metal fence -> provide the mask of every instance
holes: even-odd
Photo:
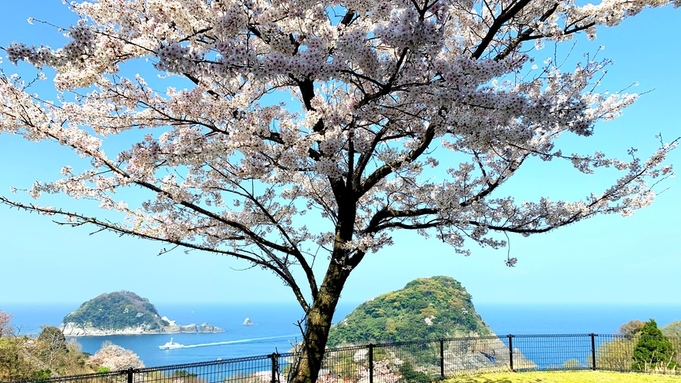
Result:
[[[634,350],[639,338],[614,335],[583,334],[579,335],[513,335],[485,337],[444,339],[433,341],[424,341],[376,344],[328,349],[326,353],[317,383],[423,383],[450,378],[465,373],[500,371],[558,370],[579,370],[584,369],[618,371],[622,372],[631,371],[634,360]],[[43,379],[38,383],[276,383],[285,383],[296,355],[292,353],[275,354],[197,363]],[[645,372],[681,374],[681,338],[668,338],[675,350],[667,362],[657,362],[652,359],[643,363]]]

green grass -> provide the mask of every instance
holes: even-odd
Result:
[[[681,383],[681,376],[644,374],[634,373],[623,373],[600,371],[570,371],[566,372],[553,372],[493,373],[458,377],[445,380],[444,383]]]

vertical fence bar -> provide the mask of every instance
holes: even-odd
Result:
[[[371,343],[368,345],[369,349],[368,355],[369,359],[369,383],[373,383],[373,375],[374,371],[373,364],[373,351],[374,345]]]
[[[277,377],[278,371],[278,362],[279,354],[275,353],[271,354],[270,353],[271,365],[271,383],[277,383],[278,381]]]
[[[592,366],[592,370],[594,370],[595,371],[597,369],[596,364],[596,355],[595,338],[596,334],[595,333],[591,333],[590,335],[589,333],[591,340],[591,348]]]
[[[511,371],[514,371],[513,360],[513,344],[512,340],[514,336],[510,334],[508,335],[507,335],[509,342],[509,366]]]
[[[218,362],[218,382],[222,383],[224,381],[222,377],[222,357],[221,359],[220,357],[215,360]]]
[[[133,378],[134,370],[131,366],[127,371],[127,382],[129,383],[133,383]]]
[[[439,340],[440,346],[440,367],[441,379],[443,380],[445,379],[444,356],[444,340],[442,339]]]

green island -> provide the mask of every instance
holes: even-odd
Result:
[[[402,289],[384,294],[361,304],[344,319],[332,327],[329,337],[329,347],[347,344],[363,344],[381,342],[396,342],[459,337],[494,336],[491,329],[474,309],[471,296],[461,284],[453,278],[446,276],[436,276],[429,278],[421,278],[411,281]]]
[[[143,298],[132,292],[126,291],[120,291],[106,294],[102,294],[82,304],[78,309],[64,317],[63,323],[71,323],[84,326],[87,325],[98,328],[119,330],[132,327],[144,326],[149,330],[158,330],[171,324],[167,321],[160,317],[154,305],[150,303],[148,299]]]
[[[155,307],[149,300],[129,291],[114,292],[102,294],[84,303],[73,312],[65,316],[60,327],[66,336],[78,336],[142,334],[177,333],[191,333],[224,332],[221,328],[210,325],[206,323],[199,325],[194,324],[186,325],[179,325],[165,317],[161,317]]]
[[[384,380],[402,380],[409,383],[426,383],[443,372],[448,375],[460,373],[469,369],[486,370],[503,368],[510,363],[509,348],[498,338],[475,310],[471,296],[459,282],[449,276],[435,276],[428,278],[421,278],[411,281],[402,289],[384,294],[361,304],[345,318],[331,328],[328,343],[330,347],[337,347],[327,359],[323,372],[344,377],[367,374],[368,354],[364,345],[373,344],[371,362],[376,370],[380,372]],[[513,351],[515,363],[529,369],[536,368],[535,364],[523,356],[518,349]],[[441,360],[441,353],[446,353],[448,358]],[[458,341],[449,341],[453,338],[463,338]]]

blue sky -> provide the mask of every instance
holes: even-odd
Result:
[[[342,303],[360,302],[401,287],[414,278],[445,274],[460,280],[473,296],[474,303],[633,304],[678,305],[681,270],[681,182],[676,178],[667,180],[656,189],[663,192],[652,205],[631,217],[611,216],[600,217],[549,233],[528,238],[511,237],[511,255],[520,258],[516,268],[505,267],[506,250],[474,249],[471,257],[463,257],[436,241],[428,241],[410,234],[400,235],[394,246],[367,258],[352,274],[342,296]],[[157,257],[161,244],[103,233],[89,235],[93,228],[58,227],[48,218],[0,207],[0,302],[20,303],[59,302],[78,303],[105,292],[127,289],[157,302],[293,302],[293,296],[273,274],[259,270],[242,270],[246,265],[227,258],[207,254],[175,252]],[[614,60],[602,88],[616,91],[638,81],[635,92],[647,92],[616,121],[598,124],[594,137],[568,141],[576,150],[601,149],[612,155],[623,156],[632,145],[649,154],[657,144],[656,133],[668,140],[681,136],[681,110],[680,31],[681,11],[668,8],[647,11],[615,28],[600,30],[597,42],[580,41],[575,52],[593,52],[600,44],[606,47],[601,54]],[[18,137],[4,135],[0,135],[0,194],[8,195],[10,186],[28,188],[34,180],[56,179],[62,165],[73,162],[76,157],[59,146],[26,142]],[[15,40],[33,43],[45,41],[57,47],[62,39],[56,31],[40,25],[30,26],[26,21],[30,16],[65,26],[74,18],[58,0],[26,0],[6,3],[0,18],[0,46]],[[568,168],[538,162],[520,172],[506,188],[520,199],[564,195],[583,196],[588,190],[598,191],[605,180],[599,176],[583,177]],[[667,161],[681,171],[681,149],[673,153]],[[536,53],[541,60],[553,52],[547,48]],[[14,67],[3,62],[3,68],[10,73]]]

